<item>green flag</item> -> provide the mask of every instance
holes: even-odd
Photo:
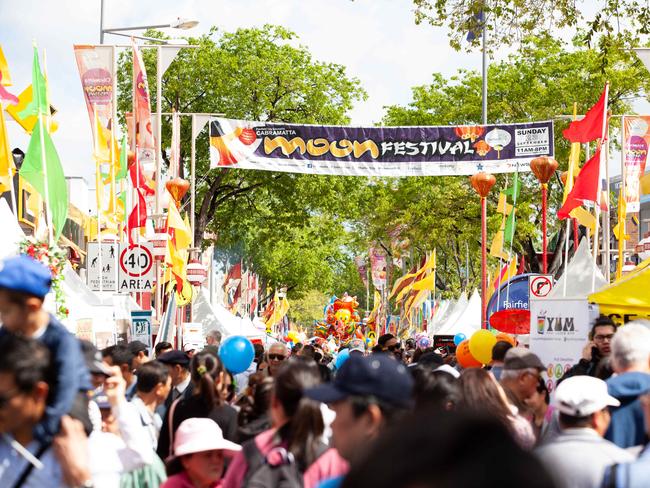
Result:
[[[40,115],[38,114],[49,115],[49,110],[47,96],[47,86],[44,78],[41,72],[37,48],[34,45],[34,52],[32,76],[32,99],[24,110],[23,110],[18,114],[21,119],[34,115]]]
[[[49,132],[44,128],[43,115],[48,114],[47,88],[45,79],[41,73],[37,49],[34,47],[33,76],[32,85],[34,94],[32,103],[20,114],[25,113],[38,116],[38,120],[33,130],[27,152],[19,173],[41,196],[45,200],[47,211],[51,216],[51,221],[54,228],[52,232],[57,242],[67,218],[68,206],[68,191],[62,166]],[[47,179],[47,193],[45,185]]]
[[[512,186],[503,191],[509,198],[510,203],[514,204],[518,201],[520,192],[521,185],[518,176],[518,171],[514,174]]]
[[[506,220],[504,231],[504,241],[506,245],[513,242],[515,232],[516,224],[516,220],[515,216],[516,210],[514,207],[512,211],[508,216]]]
[[[120,152],[120,158],[119,165],[120,163],[119,171],[116,175],[116,180],[123,179],[127,177],[128,155],[128,151],[127,136],[125,135],[123,136]]]

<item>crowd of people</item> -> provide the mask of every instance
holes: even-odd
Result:
[[[650,431],[650,322],[638,321],[618,328],[604,316],[594,323],[581,360],[562,378],[551,396],[544,379],[545,365],[527,347],[503,341],[495,344],[490,366],[464,369],[457,364],[452,347],[424,347],[385,333],[370,351],[362,340],[343,345],[345,361],[319,348],[317,341],[289,346],[285,343],[255,344],[255,359],[245,372],[232,374],[218,355],[222,336],[216,329],[207,333],[205,346],[179,347],[161,341],[152,349],[138,340],[98,350],[89,342],[79,341],[42,307],[52,279],[47,269],[25,256],[4,260],[0,274],[0,487],[137,487],[192,488],[285,487],[504,487],[635,487],[650,484],[650,449],[646,449]]]

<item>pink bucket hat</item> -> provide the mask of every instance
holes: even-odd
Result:
[[[174,437],[174,458],[184,455],[206,451],[219,450],[223,450],[225,455],[230,457],[242,449],[240,445],[224,439],[222,431],[218,424],[211,419],[207,418],[189,418],[182,422],[176,431]]]

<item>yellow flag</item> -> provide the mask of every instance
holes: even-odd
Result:
[[[613,230],[613,232],[617,240],[629,240],[630,236],[624,233],[625,222],[626,216],[626,201],[623,189],[622,187],[619,191],[618,206],[618,221]]]
[[[579,224],[591,230],[592,235],[595,230],[596,222],[595,217],[588,211],[583,207],[577,207],[570,212],[570,216],[578,221]]]
[[[650,173],[643,175],[640,179],[640,189],[642,194],[647,195],[645,194],[650,194]]]
[[[509,258],[508,254],[504,251],[503,247],[504,243],[504,230],[499,230],[495,235],[492,242],[490,249],[490,255],[494,257],[499,258],[506,260]]]
[[[414,283],[412,289],[418,291],[426,291],[433,290],[435,286],[435,277],[434,273],[431,273],[422,279]]]
[[[507,203],[507,197],[505,193],[501,192],[499,196],[499,198],[497,208],[497,212],[505,215],[509,215],[512,211],[513,207],[513,205]]]
[[[167,227],[174,229],[175,242],[177,250],[184,250],[189,248],[191,244],[191,232],[185,221],[182,218],[175,204],[172,201],[169,206],[167,217]]]
[[[104,128],[99,118],[97,111],[95,109],[94,116],[94,147],[93,156],[98,163],[111,162],[111,155],[109,142],[110,140],[110,134],[106,128]]]
[[[571,143],[571,147],[568,164],[567,179],[564,188],[563,198],[562,202],[565,202],[569,193],[572,189],[575,177],[577,177],[579,170],[580,153],[581,145],[579,142]],[[574,102],[573,109],[573,119],[577,120],[577,103]]]
[[[23,118],[19,114],[31,103],[33,98],[32,85],[30,84],[18,97],[19,103],[15,105],[10,105],[4,110],[30,135],[37,121],[37,115],[31,115]],[[49,132],[54,133],[58,128],[58,124],[51,118]],[[50,109],[52,116],[57,111],[50,105]]]
[[[4,115],[1,106],[0,109],[0,194],[10,190],[13,179],[13,175],[15,174],[15,167],[12,156],[8,139]]]
[[[0,47],[0,68],[1,80],[0,84],[4,86],[12,86],[11,78],[7,62],[1,46]]]

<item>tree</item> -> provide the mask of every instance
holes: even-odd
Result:
[[[324,315],[324,308],[330,300],[330,295],[318,290],[313,289],[307,291],[302,297],[292,301],[290,305],[289,315],[292,321],[311,330],[313,325],[314,320],[322,320]]]
[[[366,184],[362,179],[328,177],[230,169],[210,169],[207,130],[196,140],[197,202],[195,242],[200,248],[204,243],[204,231],[216,234],[218,247],[247,258],[265,285],[286,286],[297,293],[315,287],[327,288],[333,284],[337,272],[345,267],[347,234],[342,223],[355,212],[357,196]],[[219,33],[215,27],[206,35],[186,40],[199,48],[182,50],[163,77],[163,112],[170,112],[172,108],[180,112],[221,113],[230,118],[254,120],[325,124],[344,124],[349,122],[347,115],[354,102],[366,96],[357,79],[348,77],[343,66],[314,60],[306,47],[295,45],[296,35],[282,27],[266,25],[262,28],[240,29],[232,33]],[[130,111],[131,102],[131,55],[127,53],[120,58],[119,83],[120,92],[119,107],[122,112]],[[189,165],[190,127],[186,122],[181,129],[182,165],[186,171]],[[145,51],[144,58],[150,80],[155,80],[155,55]],[[163,141],[170,141],[170,126],[163,124]],[[155,87],[151,84],[152,106],[155,107]],[[161,33],[149,32],[149,36],[162,37]],[[163,155],[167,164],[169,151],[165,149]]]
[[[459,51],[469,31],[476,34],[469,46],[477,46],[480,42],[480,32],[484,19],[490,42],[490,49],[495,50],[502,46],[520,42],[530,35],[540,36],[556,35],[560,28],[580,32],[579,41],[585,46],[599,47],[603,55],[600,60],[606,61],[607,53],[623,46],[628,47],[638,45],[641,36],[650,34],[650,7],[647,2],[639,0],[599,0],[588,2],[577,2],[573,0],[413,0],[416,23],[427,22],[434,26],[447,26],[449,30],[450,45]]]
[[[573,102],[578,103],[578,113],[582,113],[597,100],[607,79],[611,82],[610,109],[614,114],[631,113],[630,101],[639,93],[649,89],[648,78],[642,67],[625,52],[611,52],[604,72],[599,70],[599,54],[595,50],[583,49],[568,51],[563,43],[548,36],[525,39],[520,51],[506,60],[490,66],[488,102],[490,123],[555,119],[558,115],[571,114]],[[407,178],[377,184],[377,214],[368,217],[368,225],[377,236],[398,224],[405,225],[407,235],[417,244],[416,254],[437,247],[439,260],[438,287],[455,292],[464,286],[466,245],[470,255],[469,286],[477,286],[480,275],[480,218],[479,200],[465,177]],[[481,75],[473,71],[461,70],[449,79],[435,72],[431,84],[413,88],[413,100],[406,106],[389,106],[383,121],[385,125],[437,125],[478,123],[481,115]],[[518,205],[517,231],[514,246],[514,251],[526,255],[534,270],[538,269],[534,251],[539,248],[540,208],[539,185],[531,174],[522,174],[523,186]],[[493,236],[501,223],[501,216],[494,213],[499,189],[503,189],[507,177],[501,174],[489,198],[489,237]],[[555,120],[555,152],[562,169],[566,169],[569,143],[560,135],[569,121]],[[553,214],[560,202],[562,189],[557,179],[550,183],[550,230],[554,228]],[[560,261],[556,260],[554,270],[558,269]]]

